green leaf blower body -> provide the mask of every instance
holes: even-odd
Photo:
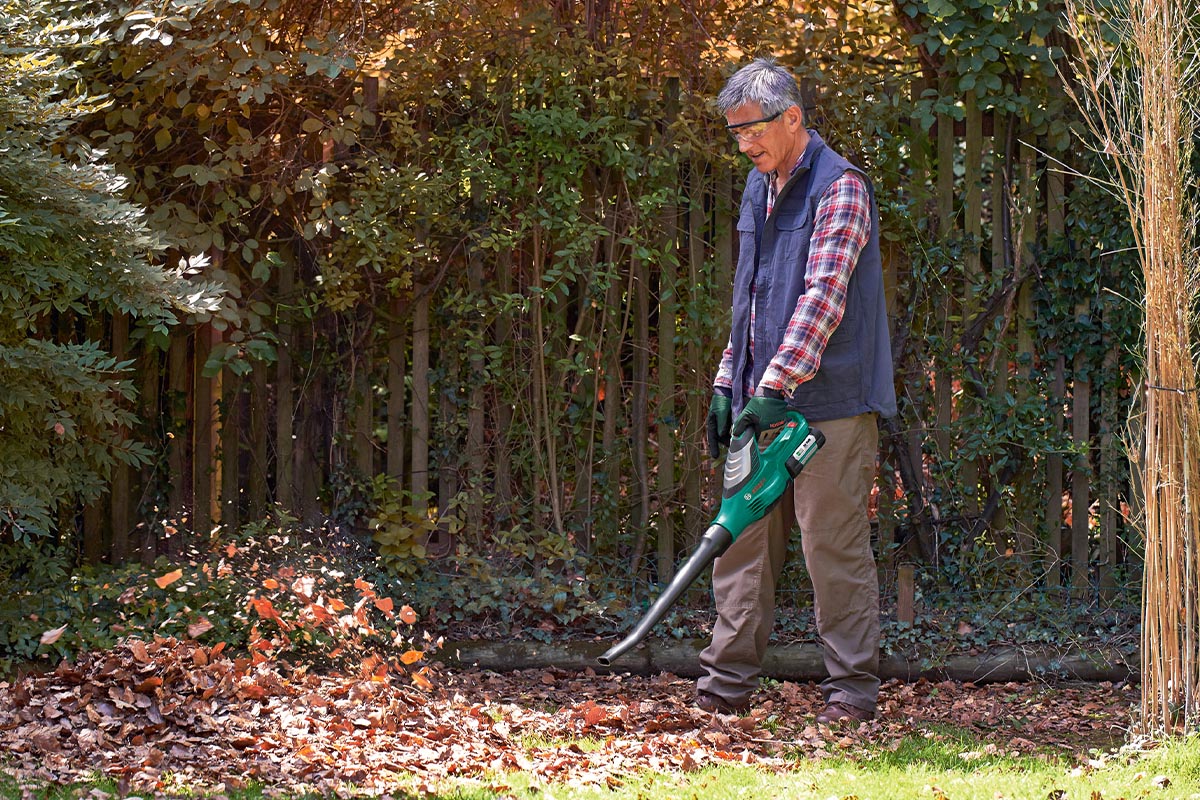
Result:
[[[764,517],[783,496],[793,480],[824,443],[824,435],[810,427],[800,413],[790,411],[782,424],[759,435],[752,429],[747,429],[731,441],[724,469],[722,499],[718,514],[701,539],[695,551],[680,568],[675,577],[630,634],[598,658],[598,664],[608,666],[643,639],[698,576],[739,537],[748,525]]]

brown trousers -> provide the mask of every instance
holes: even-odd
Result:
[[[868,503],[874,479],[879,435],[875,413],[812,424],[825,435],[826,442],[794,483],[789,504],[787,494],[766,517],[750,525],[714,564],[713,588],[718,614],[711,643],[699,656],[706,674],[697,682],[697,688],[739,704],[755,691],[774,620],[776,586],[785,563],[788,537],[794,525],[799,525],[804,560],[813,585],[815,614],[828,677],[820,686],[826,702],[840,702],[874,712],[877,700],[880,626],[878,576],[869,538]]]

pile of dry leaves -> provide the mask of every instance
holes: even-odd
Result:
[[[773,684],[756,696],[754,711],[745,717],[712,715],[691,707],[692,683],[667,674],[649,678],[538,670],[504,674],[425,667],[419,674],[369,658],[356,674],[316,674],[264,659],[234,658],[193,641],[129,641],[114,649],[0,686],[0,763],[21,779],[63,783],[102,772],[139,791],[161,791],[168,786],[237,786],[246,781],[328,790],[348,782],[370,790],[435,787],[446,777],[487,777],[504,771],[525,770],[542,779],[615,785],[634,770],[692,770],[712,763],[735,762],[782,770],[796,759],[891,746],[940,722],[973,729],[1008,751],[1033,752],[1057,747],[1069,754],[1119,738],[1137,700],[1135,688],[1106,684],[1070,687],[889,682],[882,688],[879,719],[854,729],[832,730],[813,724],[821,696],[814,685]]]

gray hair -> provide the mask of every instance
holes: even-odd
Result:
[[[717,105],[722,115],[750,102],[758,103],[765,117],[781,112],[794,105],[803,109],[803,101],[797,81],[790,71],[778,65],[774,58],[756,58],[752,62],[741,68],[730,78],[717,97]]]

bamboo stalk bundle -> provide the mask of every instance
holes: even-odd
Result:
[[[1200,407],[1197,403],[1192,316],[1196,286],[1191,206],[1185,185],[1195,127],[1186,104],[1197,89],[1187,84],[1190,53],[1186,38],[1191,16],[1179,3],[1166,0],[1142,0],[1131,21],[1143,73],[1141,88],[1142,123],[1140,241],[1146,300],[1146,434],[1143,482],[1146,493],[1146,558],[1143,584],[1142,721],[1146,731],[1194,729],[1200,717],[1197,701],[1200,619],[1195,559],[1200,542],[1196,511],[1200,481]]]
[[[1144,492],[1145,569],[1143,579],[1141,672],[1142,676],[1141,733],[1152,734],[1195,730],[1200,722],[1200,598],[1196,562],[1200,546],[1200,407],[1198,403],[1195,335],[1196,259],[1189,166],[1197,126],[1194,103],[1200,92],[1200,76],[1193,61],[1196,9],[1193,3],[1176,0],[1130,0],[1123,32],[1130,71],[1122,71],[1120,54],[1103,43],[1094,6],[1068,2],[1068,18],[1082,54],[1077,63],[1082,90],[1074,96],[1108,155],[1114,156],[1114,187],[1129,209],[1143,271],[1145,323],[1144,447],[1132,448],[1131,459]]]

